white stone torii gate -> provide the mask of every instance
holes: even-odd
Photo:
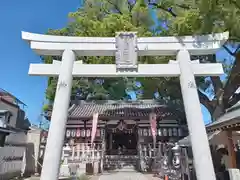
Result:
[[[221,64],[200,64],[198,61],[190,62],[190,55],[201,55],[214,54],[223,44],[228,38],[228,33],[223,33],[200,36],[170,37],[153,37],[137,38],[135,33],[119,33],[116,38],[112,37],[103,38],[99,37],[71,37],[44,35],[22,32],[22,38],[30,43],[31,48],[39,55],[47,55],[62,56],[62,62],[53,61],[53,64],[30,64],[29,75],[48,76],[58,76],[58,82],[52,114],[42,171],[41,176],[41,180],[57,180],[59,171],[61,154],[64,140],[72,83],[72,76],[83,77],[117,77],[126,76],[135,77],[139,76],[150,77],[161,76],[180,77],[180,81],[186,115],[194,157],[194,163],[198,180],[216,180],[207,136],[204,123],[194,76],[217,76],[223,74],[223,69]],[[172,61],[168,64],[137,64],[137,56],[158,56],[160,55],[177,55],[177,61]],[[76,56],[116,56],[116,64],[83,64],[75,61]]]

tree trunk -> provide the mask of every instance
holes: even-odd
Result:
[[[236,58],[234,63],[230,74],[227,82],[224,88],[224,92],[223,99],[224,108],[226,109],[231,107],[231,103],[229,103],[229,99],[234,95],[235,91],[239,88],[240,84],[240,52],[238,52],[235,54],[235,58]],[[240,99],[239,99],[240,97],[238,96],[235,97],[238,98],[234,101],[239,101]]]

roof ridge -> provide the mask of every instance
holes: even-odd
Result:
[[[159,100],[149,99],[146,99],[142,100],[133,101],[129,100],[99,100],[91,101],[81,100],[77,102],[73,103],[74,104],[82,106],[80,105],[86,105],[90,104],[90,105],[94,104],[99,105],[105,105],[120,104],[118,105],[125,104],[130,104],[135,105],[148,104],[165,105],[165,104],[158,101]]]
[[[68,110],[68,114],[71,114],[77,106],[76,104],[72,104],[72,105]]]
[[[153,110],[160,118],[160,116],[165,117],[170,117],[175,118],[176,114],[171,111],[166,105],[156,104],[149,104],[151,103],[145,104],[97,104],[93,103],[89,104],[84,104],[80,103],[82,104],[75,104],[74,109],[73,107],[71,113],[69,113],[69,118],[71,119],[88,118],[92,117],[93,113],[98,110],[99,116],[106,118],[114,116],[115,117],[127,117],[132,116],[130,117],[147,118],[147,120],[149,115]]]

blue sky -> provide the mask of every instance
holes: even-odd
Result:
[[[8,91],[24,102],[29,106],[26,109],[28,117],[32,122],[36,123],[39,119],[45,91],[47,80],[45,77],[34,77],[28,76],[29,63],[40,63],[41,61],[39,57],[31,50],[28,44],[21,39],[21,31],[26,31],[38,33],[45,33],[50,28],[63,28],[68,22],[67,16],[69,12],[74,11],[79,7],[80,0],[36,0],[1,0],[0,5],[0,20],[1,24],[0,33],[0,68],[1,66],[0,75],[0,87]]]
[[[28,44],[21,39],[21,31],[25,31],[37,33],[45,33],[50,28],[56,29],[64,27],[68,21],[67,16],[69,12],[74,11],[80,6],[81,0],[42,0],[38,1],[30,0],[1,0],[0,5],[0,20],[1,24],[0,33],[0,64],[1,68],[0,75],[0,87],[8,91],[24,102],[28,107],[25,108],[28,117],[33,123],[37,124],[39,120],[44,97],[44,93],[47,85],[47,77],[34,77],[28,76],[29,63],[40,63],[41,61],[40,57],[35,54],[30,48]],[[210,117],[205,108],[203,108],[204,117],[206,122],[209,122]],[[226,52],[220,51],[217,56],[221,58],[228,56]]]

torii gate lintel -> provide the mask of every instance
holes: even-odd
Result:
[[[131,70],[125,71],[118,71],[116,64],[82,64],[77,61],[75,61],[73,68],[72,75],[75,77],[119,77],[123,76],[132,77],[180,77],[180,69],[178,61],[170,61],[169,64],[138,64],[134,70],[130,71]],[[191,67],[192,71],[195,76],[218,76],[223,74],[222,63],[207,63],[201,64],[203,63],[195,62],[191,61]],[[52,64],[30,64],[29,71],[28,75],[37,76],[59,76],[60,72],[61,65],[61,61],[54,60]]]

